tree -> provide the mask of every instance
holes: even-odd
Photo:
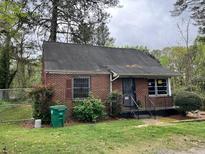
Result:
[[[193,68],[193,61],[195,57],[195,48],[192,47],[194,46],[190,46],[189,41],[190,22],[191,21],[189,18],[187,22],[183,20],[182,19],[182,24],[186,24],[185,25],[185,31],[184,33],[183,26],[184,25],[180,26],[181,25],[177,24],[177,29],[178,27],[179,32],[184,43],[186,48],[186,53],[183,58],[183,59],[186,64],[185,66],[184,64],[185,70],[185,80],[186,80],[185,84],[187,85],[191,85],[192,84],[191,80],[192,82]]]
[[[124,46],[123,47],[123,48],[136,49],[138,51],[145,52],[149,53],[149,49],[145,46],[138,45],[132,46],[126,45]]]
[[[23,14],[20,14],[20,6],[15,3],[8,1],[2,1],[0,4],[0,11],[1,9],[0,20],[1,21],[0,26],[1,28],[0,35],[3,41],[2,42],[0,60],[0,88],[4,89],[9,88],[10,85],[12,80],[15,75],[16,71],[11,70],[10,68],[10,64],[11,56],[10,57],[11,52],[13,49],[11,45],[11,38],[13,37],[17,37],[17,32],[16,32],[19,27],[18,23],[17,25],[18,19],[17,15],[18,15],[23,18]]]
[[[5,0],[0,2],[0,28],[1,26],[0,33],[1,42],[0,63],[0,88],[5,89],[9,88],[19,68],[15,66],[15,63],[18,67],[18,64],[22,58],[26,55],[23,48],[23,43],[22,41],[19,45],[18,40],[22,40],[22,36],[27,33],[32,29],[31,17],[29,13],[24,7],[24,3],[21,3],[13,1],[7,0]],[[19,58],[21,55],[21,59]]]
[[[204,70],[205,66],[205,37],[197,37],[196,41],[195,39],[194,47],[197,52],[196,57],[194,61],[195,65],[195,69],[194,73],[197,78],[202,77],[204,77],[205,75],[205,68]]]
[[[109,15],[106,11],[106,8],[111,7],[117,6],[119,0],[82,0],[47,0],[39,2],[34,0],[33,4],[34,12],[41,15],[39,17],[39,22],[38,29],[49,38],[50,41],[55,41],[59,40],[59,36],[63,37],[67,37],[67,42],[70,37],[70,41],[78,43],[81,42],[85,43],[89,42],[93,43],[93,36],[97,34],[94,32],[97,28],[101,26],[101,23],[106,23],[106,21],[109,17]]]
[[[175,47],[167,47],[161,50],[153,50],[152,53],[158,60],[159,58],[159,60],[162,65],[170,70],[177,72],[179,72],[181,75],[173,80],[172,85],[173,83],[173,88],[184,86],[186,83],[186,64],[187,64],[185,60],[185,55],[187,54],[187,50],[186,47],[183,47],[177,46]]]
[[[114,43],[114,38],[110,37],[110,33],[108,28],[106,24],[107,23],[102,22],[96,29],[95,42],[96,45],[105,46],[112,46]]]
[[[184,12],[186,10],[190,12],[191,14],[191,18],[194,19],[195,23],[195,24],[199,26],[199,32],[203,34],[205,34],[205,1],[203,0],[176,0],[175,4],[174,5],[174,10],[172,11],[172,15],[174,16],[178,16]]]
[[[114,39],[111,37],[110,36],[109,30],[106,24],[104,23],[100,23],[99,26],[96,27],[96,26],[90,23],[86,23],[82,21],[75,29],[71,27],[71,32],[72,36],[71,37],[71,42],[77,43],[80,44],[90,44],[100,46],[108,46],[114,44]]]

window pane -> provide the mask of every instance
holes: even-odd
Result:
[[[165,79],[157,79],[157,92],[159,95],[162,94],[167,94],[167,80]]]
[[[155,95],[155,80],[153,79],[149,79],[148,82],[148,91],[149,95]]]
[[[72,81],[74,81],[73,86],[73,97],[76,98],[83,98],[88,97],[89,93],[89,78],[76,78]]]
[[[89,87],[89,82],[88,78],[75,78],[74,81],[74,87]]]

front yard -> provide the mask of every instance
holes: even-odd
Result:
[[[24,102],[7,101],[4,101],[0,100],[0,122],[11,121],[19,121],[29,119],[33,118],[32,117],[32,104],[31,104]]]
[[[170,123],[162,126],[149,126],[143,127],[143,121],[139,120],[129,120],[121,119],[123,120],[110,121],[94,124],[79,124],[56,129],[51,128],[33,129],[25,128],[20,125],[16,125],[0,124],[0,149],[8,152],[9,153],[26,153],[24,154],[33,153],[124,153],[158,153],[161,151],[172,150],[176,151],[189,149],[201,145],[205,147],[205,122]]]

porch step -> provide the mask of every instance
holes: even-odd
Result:
[[[168,116],[176,114],[178,114],[178,110],[176,110],[176,108],[174,109],[162,110],[150,111],[146,111],[140,110],[142,111],[138,110],[140,111],[137,110],[133,111],[135,110],[130,111],[126,110],[128,111],[121,112],[121,114],[120,114],[122,117],[129,118],[129,117],[138,118],[138,113],[139,115],[140,120],[142,118],[154,118],[156,116]]]

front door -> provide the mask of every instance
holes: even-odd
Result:
[[[123,81],[122,86],[123,84],[123,96],[124,100],[123,102],[124,106],[125,106],[129,107],[134,106],[133,98],[135,102],[136,100],[136,92],[135,79],[130,78],[126,78],[121,81]]]

